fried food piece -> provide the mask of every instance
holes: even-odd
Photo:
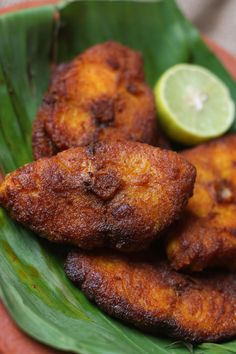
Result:
[[[70,63],[59,66],[53,76],[51,84],[40,109],[33,127],[33,152],[35,159],[47,156],[52,156],[54,152],[50,145],[56,146],[56,151],[61,151],[72,147],[83,146],[102,139],[124,139],[142,142],[154,145],[160,140],[157,131],[157,127],[154,98],[153,93],[144,81],[143,59],[140,54],[118,43],[110,41],[90,48],[77,57]]]
[[[126,251],[134,251],[146,248],[168,225],[178,217],[192,193],[195,177],[195,168],[176,153],[155,148],[145,144],[130,142],[111,142],[99,142],[93,146],[72,148],[51,157],[38,160],[23,167],[8,175],[0,188],[0,204],[10,211],[11,216],[36,232],[52,241],[74,244],[82,248],[90,249],[105,246],[120,249]]]
[[[58,149],[52,141],[46,131],[44,125],[44,117],[45,111],[43,112],[39,111],[38,114],[37,118],[34,123],[33,126],[33,134],[32,138],[33,150],[33,154],[35,159],[39,159],[41,157],[49,157],[55,155],[55,154],[60,151]]]
[[[236,336],[236,275],[211,272],[196,276],[185,275],[172,270],[166,261],[157,259],[157,255],[144,254],[126,255],[119,254],[109,251],[92,252],[84,251],[69,253],[65,266],[65,271],[68,277],[79,286],[89,299],[95,302],[99,307],[110,315],[129,323],[145,331],[155,334],[163,333],[177,339],[193,342],[218,341]]]
[[[193,149],[183,152],[181,155],[194,165],[197,170],[197,177],[193,196],[188,203],[187,210],[180,221],[171,229],[167,246],[167,254],[173,268],[178,269],[184,269],[194,271],[200,271],[207,267],[211,267],[216,266],[234,270],[236,269],[236,175],[236,135],[231,135],[199,146]]]

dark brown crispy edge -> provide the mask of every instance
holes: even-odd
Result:
[[[50,138],[45,129],[44,122],[43,118],[39,114],[35,121],[33,122],[32,131],[32,150],[34,159],[36,160],[40,158],[46,157],[50,157],[54,155],[58,152],[58,150]]]
[[[88,299],[94,303],[105,312],[114,317],[130,325],[132,325],[147,333],[155,335],[166,335],[174,339],[197,344],[205,342],[216,342],[229,340],[235,338],[235,331],[222,332],[218,335],[210,335],[208,334],[202,335],[182,327],[177,321],[166,318],[158,319],[153,319],[152,314],[145,311],[136,310],[135,305],[132,306],[122,298],[114,297],[108,297],[103,294],[97,294],[96,291],[100,286],[102,282],[101,276],[95,272],[91,272],[83,266],[79,269],[77,265],[79,250],[75,251],[71,251],[68,255],[64,266],[64,270],[69,279],[77,286],[81,289]],[[182,274],[170,269],[170,268],[166,261],[161,261],[160,264],[164,272],[166,270],[167,277],[170,271],[178,274]],[[119,303],[119,306],[114,306],[114,303]],[[124,255],[120,255],[120,257],[124,257]],[[189,278],[193,278],[190,275]]]

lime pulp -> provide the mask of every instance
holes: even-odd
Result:
[[[161,76],[154,89],[159,121],[167,135],[174,140],[184,144],[190,145],[199,143],[221,135],[229,129],[234,119],[235,111],[235,106],[233,100],[231,99],[229,90],[225,84],[220,79],[207,69],[196,65],[184,64],[178,64],[169,69]]]

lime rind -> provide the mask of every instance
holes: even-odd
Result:
[[[235,113],[235,106],[233,101],[231,98],[229,89],[226,86],[220,79],[208,70],[198,65],[182,64],[177,64],[165,72],[158,81],[154,89],[157,105],[157,110],[159,114],[160,123],[168,136],[174,140],[189,145],[199,143],[221,135],[225,133],[229,129],[233,122]],[[190,83],[192,79],[198,81],[199,77],[206,85],[207,91],[214,96],[209,95],[211,102],[214,98],[214,103],[217,108],[216,113],[209,102],[206,106],[209,111],[208,115],[211,119],[200,123],[204,127],[199,130],[199,123],[197,129],[193,124],[194,120],[193,118],[190,125],[185,119],[184,124],[180,118],[180,114],[176,113],[168,100],[167,93],[168,86],[176,77],[178,80],[178,76],[181,71],[189,77],[186,81]],[[180,92],[185,84],[177,80],[175,84]],[[215,115],[219,119],[214,119]],[[216,93],[218,97],[215,97]],[[206,122],[206,128],[204,125]],[[176,95],[178,96],[178,91]]]

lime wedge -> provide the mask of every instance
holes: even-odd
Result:
[[[161,76],[154,89],[159,121],[167,135],[174,140],[184,144],[191,145],[200,143],[223,134],[230,128],[234,119],[235,107],[234,103],[231,98],[229,90],[223,82],[211,72],[203,67],[187,64],[178,64],[169,69]]]

